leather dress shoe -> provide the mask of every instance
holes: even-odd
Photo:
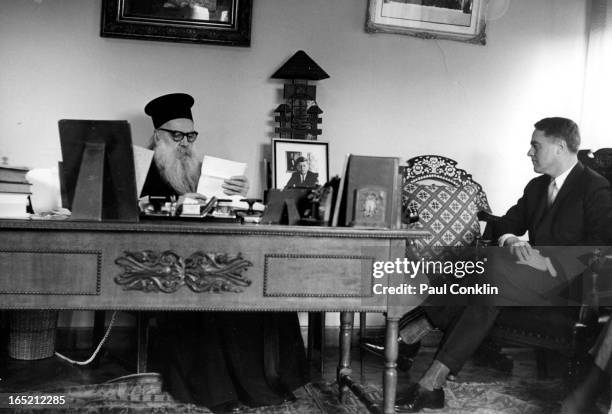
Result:
[[[413,413],[418,412],[425,408],[430,409],[440,409],[444,408],[444,403],[445,399],[444,392],[441,388],[430,391],[422,387],[417,383],[410,387],[404,396],[396,400],[395,409],[397,413]]]
[[[403,371],[407,371],[411,368],[414,358],[418,353],[421,343],[417,342],[413,344],[407,344],[402,341],[399,341],[398,346],[398,361],[397,359],[398,368]],[[369,352],[382,358],[385,358],[385,337],[364,337],[361,343],[361,348]]]

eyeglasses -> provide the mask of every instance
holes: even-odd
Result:
[[[181,142],[185,137],[189,143],[192,143],[197,139],[198,133],[197,131],[185,132],[174,130],[167,129],[163,128],[158,128],[158,130],[164,131],[170,134],[174,142]]]

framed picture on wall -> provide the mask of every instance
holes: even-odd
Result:
[[[427,39],[449,39],[485,45],[486,41],[485,26],[485,17],[488,0],[369,0],[366,22],[366,31],[372,33],[380,32],[387,33],[405,34]]]
[[[279,189],[304,188],[314,188],[324,184],[328,181],[329,173],[328,148],[328,143],[320,141],[287,139],[281,139],[277,138],[273,140],[273,188]]]
[[[250,43],[252,0],[102,0],[102,15],[101,36],[147,40],[198,43],[211,43],[220,45],[249,47]]]

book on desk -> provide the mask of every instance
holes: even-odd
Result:
[[[399,158],[395,157],[381,157],[347,154],[343,169],[342,180],[339,187],[339,192],[334,210],[333,226],[344,226],[364,228],[378,228],[399,229],[401,216]]]
[[[7,218],[25,218],[29,217],[27,210],[29,203],[28,197],[31,193],[31,187],[29,182],[25,178],[28,168],[22,167],[0,166],[0,217]]]

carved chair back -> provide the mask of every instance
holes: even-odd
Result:
[[[490,212],[490,207],[485,193],[480,184],[473,180],[472,175],[457,167],[457,162],[449,158],[437,155],[424,155],[409,159],[404,166],[400,167],[402,194],[402,207],[404,211],[418,211],[419,220],[410,227],[430,230],[430,235],[423,240],[423,245],[419,255],[423,257],[436,257],[454,255],[449,247],[462,247],[475,245],[480,237],[480,226],[477,215],[479,211]]]
[[[471,174],[462,169],[457,167],[457,162],[449,158],[437,155],[424,155],[411,158],[406,161],[406,166],[401,166],[400,170],[402,177],[402,189],[408,184],[413,184],[431,182],[436,182],[457,187],[473,186],[477,194],[476,202],[479,209],[484,211],[491,212],[487,197],[481,185],[474,180]]]
[[[593,152],[590,150],[580,150],[578,154],[578,158],[584,165],[589,167],[608,179],[612,184],[612,148],[604,148]]]

